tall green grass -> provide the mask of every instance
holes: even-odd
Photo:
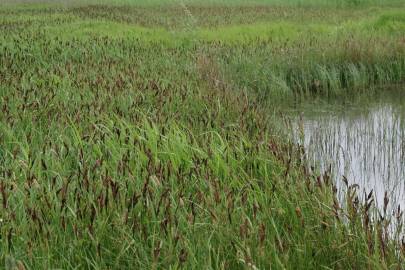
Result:
[[[178,269],[257,269],[370,268],[381,269],[402,267],[405,252],[400,236],[389,238],[383,223],[370,222],[373,207],[369,200],[362,202],[349,188],[347,209],[338,202],[332,179],[306,171],[301,152],[275,132],[280,120],[265,103],[268,93],[287,90],[292,95],[312,90],[304,87],[315,80],[320,80],[318,96],[342,87],[348,91],[358,82],[363,88],[370,84],[400,82],[403,78],[403,49],[398,29],[390,31],[383,27],[370,43],[366,35],[336,41],[336,36],[330,36],[330,27],[315,40],[308,36],[302,44],[299,38],[313,32],[312,28],[294,24],[285,36],[280,29],[278,39],[262,33],[255,37],[240,38],[236,30],[225,39],[223,28],[207,30],[204,25],[225,25],[224,20],[217,17],[206,23],[190,25],[176,19],[179,11],[163,11],[165,21],[146,16],[132,17],[136,11],[109,7],[113,18],[100,20],[100,7],[25,8],[3,11],[0,20],[0,218],[0,258],[8,269],[88,268],[93,269]],[[347,85],[343,85],[341,77],[334,79],[333,74],[348,73]],[[361,28],[360,22],[355,31],[345,24],[347,37]],[[161,9],[142,9],[142,11],[160,14]],[[383,220],[394,222],[394,217],[386,215]],[[202,8],[202,15],[210,12]]]

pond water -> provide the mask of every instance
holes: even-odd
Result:
[[[375,201],[378,208],[382,213],[385,191],[389,199],[388,210],[394,210],[400,205],[403,211],[405,207],[405,86],[400,89],[387,90],[371,100],[369,98],[365,100],[360,98],[356,101],[328,103],[324,102],[308,103],[296,105],[293,110],[292,139],[304,146],[310,166],[314,166],[322,172],[331,168],[332,174],[338,187],[341,192],[339,196],[343,196],[344,185],[343,177],[347,178],[349,184],[357,184],[359,195],[373,191]]]

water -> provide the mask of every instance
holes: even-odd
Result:
[[[309,103],[297,105],[293,110],[294,120],[292,126],[292,139],[302,144],[306,150],[306,154],[311,166],[318,168],[321,172],[327,170],[331,166],[332,172],[342,200],[345,187],[343,177],[347,178],[350,185],[357,184],[359,195],[372,191],[377,208],[381,213],[383,212],[385,191],[389,199],[388,211],[395,211],[400,204],[401,210],[405,209],[405,88],[384,91],[381,95],[370,100],[359,99],[350,103],[341,103],[337,102],[333,104]]]

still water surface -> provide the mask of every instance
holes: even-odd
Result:
[[[388,90],[372,100],[361,100],[331,104],[320,103],[302,104],[296,106],[293,110],[294,120],[292,125],[293,131],[293,140],[304,145],[307,157],[311,164],[317,167],[321,172],[327,170],[331,165],[333,176],[340,191],[344,190],[343,176],[347,178],[350,184],[358,184],[359,195],[373,191],[377,207],[381,212],[383,208],[385,191],[390,201],[388,209],[392,210],[399,205],[405,210],[405,87],[401,89]]]

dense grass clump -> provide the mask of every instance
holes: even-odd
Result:
[[[307,46],[300,41],[300,45],[286,44],[282,47],[272,46],[273,42],[263,42],[258,53],[253,41],[245,46],[225,47],[223,55],[227,55],[222,59],[228,76],[240,87],[254,90],[261,95],[266,97],[305,96],[320,96],[327,97],[350,96],[365,92],[373,93],[372,87],[403,82],[405,77],[405,47],[400,40],[392,39],[381,40],[377,38],[367,38],[363,40],[350,36],[325,44],[313,39],[308,42],[312,44]]]
[[[346,19],[337,16],[324,19],[330,11],[319,8],[307,9],[310,15],[303,26],[292,18],[270,18],[256,6],[224,5],[217,8],[201,6],[137,6],[132,3],[124,8],[115,6],[59,5],[10,5],[0,12],[0,232],[0,260],[5,261],[7,269],[89,268],[140,269],[194,268],[225,269],[311,269],[323,267],[341,269],[402,269],[405,249],[401,231],[402,211],[373,220],[372,196],[361,202],[351,185],[344,208],[338,201],[331,176],[307,171],[301,149],[280,137],[276,127],[281,120],[268,105],[273,98],[316,94],[322,96],[342,95],[374,85],[403,82],[405,63],[401,20],[389,10],[370,16],[367,11],[338,10]],[[243,21],[260,25],[258,32],[243,31]],[[297,7],[276,6],[279,11],[294,12],[292,17],[303,12]],[[389,222],[398,222],[398,233],[393,236],[387,230]],[[251,14],[258,14],[254,22],[242,13],[246,10]],[[380,29],[376,35],[368,31],[370,24]],[[226,17],[228,10],[237,16]],[[362,19],[353,21],[359,13]]]

